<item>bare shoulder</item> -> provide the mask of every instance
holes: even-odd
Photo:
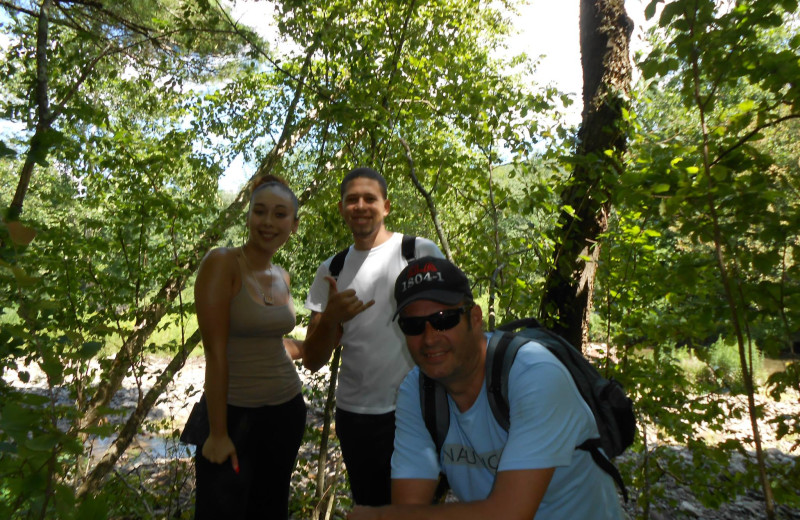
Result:
[[[238,247],[234,248],[220,247],[209,250],[204,257],[202,261],[204,263],[212,263],[217,264],[222,263],[235,262],[239,251]]]
[[[288,287],[290,287],[290,281],[291,281],[289,273],[281,266],[273,263],[273,267],[278,271]]]
[[[238,269],[236,257],[239,253],[239,248],[234,248],[220,247],[208,251],[202,260],[200,266],[200,271],[222,273],[226,273],[236,278],[238,274]]]

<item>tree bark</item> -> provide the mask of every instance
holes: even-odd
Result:
[[[123,426],[118,436],[95,465],[79,488],[77,494],[78,499],[82,500],[87,494],[92,494],[97,491],[102,480],[114,466],[130,444],[137,433],[141,424],[149,413],[156,401],[160,397],[174,377],[183,367],[190,353],[201,340],[199,328],[187,341],[181,350],[170,362],[157,378],[155,383],[140,401],[134,411]]]
[[[588,322],[591,311],[596,266],[600,251],[599,236],[607,229],[613,191],[613,178],[618,174],[627,142],[622,110],[627,107],[631,78],[629,47],[633,25],[624,8],[624,0],[580,0],[580,29],[581,59],[584,79],[582,123],[578,134],[575,167],[571,178],[561,193],[562,212],[560,216],[553,263],[546,277],[543,297],[540,308],[540,318],[577,348],[582,348],[588,341]]]
[[[37,108],[37,122],[34,134],[23,166],[15,193],[7,213],[7,221],[17,221],[22,212],[23,203],[31,180],[35,164],[43,159],[46,154],[47,146],[45,137],[51,126],[52,122],[49,106],[48,81],[48,61],[47,50],[49,43],[49,11],[52,1],[44,0],[40,8],[37,27],[36,70],[35,100]]]
[[[416,174],[416,170],[410,148],[405,139],[398,137],[399,140],[405,151],[406,158],[409,165],[409,176],[416,188],[424,198],[430,214],[444,253],[447,259],[452,260],[452,255],[447,237],[441,224],[436,206],[431,193],[423,187]]]
[[[314,520],[322,520],[324,500],[327,494],[325,487],[328,457],[328,442],[332,423],[335,411],[335,393],[337,382],[342,347],[340,345],[335,348],[330,365],[330,375],[327,396],[324,409],[323,418],[323,425],[317,461],[316,492],[315,497],[316,504],[315,511],[313,516]]]

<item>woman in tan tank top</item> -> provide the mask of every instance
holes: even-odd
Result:
[[[195,302],[206,362],[204,398],[207,404],[207,420],[210,432],[204,440],[199,439],[195,458],[197,474],[195,518],[287,518],[290,480],[305,426],[306,408],[301,392],[301,383],[292,360],[302,358],[303,342],[284,338],[295,326],[295,314],[290,291],[290,279],[287,272],[272,262],[272,258],[298,228],[298,200],[284,180],[273,176],[265,176],[254,186],[247,217],[248,239],[242,247],[212,249],[201,262],[195,286]]]

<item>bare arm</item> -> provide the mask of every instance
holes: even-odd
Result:
[[[326,317],[324,312],[320,313],[312,311],[303,350],[303,365],[308,369],[315,372],[325,365],[329,360],[334,349],[338,344],[341,338],[342,332],[342,325],[329,317]]]
[[[301,359],[303,357],[304,345],[304,341],[293,338],[284,337],[282,341],[284,349],[285,349],[290,359],[295,360]],[[284,281],[287,292],[287,304],[291,301],[292,296],[291,291],[291,279],[289,274],[286,270],[279,266],[275,265],[274,267],[278,268]]]
[[[213,463],[223,463],[230,457],[234,470],[238,470],[238,461],[235,449],[227,430],[227,396],[228,380],[227,347],[231,300],[234,294],[234,285],[237,275],[235,260],[225,250],[217,249],[208,253],[201,263],[194,289],[196,310],[206,359],[205,392],[208,406],[210,434],[202,448],[202,455]]]
[[[391,490],[392,504],[415,505],[430,505],[433,501],[437,485],[437,480],[421,479],[392,479]]]
[[[432,498],[436,482],[431,480],[411,479],[396,479],[392,481],[392,505],[378,508],[356,506],[347,518],[351,520],[483,520],[489,518],[500,518],[506,520],[528,520],[533,519],[553,475],[554,467],[546,469],[502,471],[498,473],[492,492],[485,500],[466,502],[429,505]]]
[[[334,349],[340,342],[342,333],[342,323],[351,319],[373,305],[374,301],[365,303],[358,299],[353,288],[338,293],[335,279],[326,277],[330,286],[328,300],[325,310],[321,313],[312,312],[307,334],[304,342],[302,355],[304,366],[314,373],[328,362]]]
[[[295,360],[301,359],[303,357],[304,349],[304,341],[292,338],[283,337],[283,346],[290,358],[290,359]]]

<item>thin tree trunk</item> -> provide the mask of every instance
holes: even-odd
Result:
[[[37,122],[35,132],[31,140],[30,147],[26,156],[15,193],[7,213],[7,220],[11,221],[19,219],[36,162],[41,161],[46,153],[47,147],[45,137],[51,126],[52,122],[49,105],[48,84],[48,76],[49,72],[47,51],[49,43],[49,11],[52,1],[44,0],[41,6],[37,24],[36,73],[35,100],[37,107]]]
[[[488,330],[496,330],[496,311],[495,307],[497,287],[497,278],[504,268],[506,264],[503,262],[494,270],[490,279],[488,307]]]
[[[580,0],[580,36],[584,84],[582,121],[576,152],[576,164],[572,177],[561,194],[562,205],[567,209],[561,213],[559,220],[560,235],[557,239],[552,266],[545,279],[544,293],[539,313],[544,322],[562,335],[578,349],[588,342],[588,325],[594,288],[596,265],[600,251],[599,237],[607,229],[612,193],[612,180],[618,174],[627,143],[621,112],[627,105],[626,95],[630,88],[631,72],[629,57],[629,45],[633,25],[625,10],[623,0]]]
[[[447,259],[452,260],[452,256],[447,238],[438,216],[438,212],[432,196],[429,191],[424,188],[418,179],[413,159],[409,145],[402,137],[397,137],[404,148],[409,168],[409,175],[414,185],[426,201],[430,215],[438,236],[444,254]]]
[[[157,400],[163,393],[176,374],[182,369],[188,356],[201,340],[199,328],[187,341],[179,353],[172,359],[168,365],[157,378],[154,384],[141,400],[120,431],[118,436],[91,471],[78,490],[77,495],[80,501],[88,494],[93,494],[98,490],[102,480],[114,466],[130,444],[137,433],[140,426]]]
[[[731,314],[731,320],[737,340],[741,372],[747,396],[748,408],[756,454],[756,463],[765,503],[765,512],[768,520],[776,519],[774,499],[767,471],[758,421],[760,413],[755,402],[755,387],[752,371],[752,345],[749,332],[747,341],[750,355],[748,360],[743,329],[747,323],[733,293],[732,282],[725,259],[724,242],[715,198],[716,188],[713,176],[710,171],[711,165],[709,147],[709,132],[704,107],[705,103],[700,92],[700,55],[693,51],[691,64],[694,82],[694,99],[699,111],[700,123],[703,139],[702,154],[707,183],[707,203],[713,229],[715,257],[727,304]]]
[[[330,366],[330,376],[327,396],[324,411],[323,425],[317,463],[316,493],[315,495],[316,503],[314,520],[321,520],[325,517],[324,510],[329,508],[323,507],[325,503],[325,477],[327,469],[328,453],[328,442],[330,434],[333,412],[335,405],[335,391],[337,382],[339,365],[342,346],[337,346],[334,350]],[[333,500],[329,499],[328,504]]]
[[[53,0],[43,0],[38,16],[36,60],[37,68],[34,100],[37,108],[37,123],[21,171],[15,194],[7,211],[7,221],[15,221],[19,219],[36,164],[44,162],[50,145],[47,141],[47,134],[51,131],[53,123],[63,112],[67,104],[88,78],[100,60],[113,53],[125,51],[142,43],[136,42],[125,47],[115,48],[111,43],[84,67],[80,76],[71,86],[59,103],[51,110],[49,94],[49,62],[46,50],[50,44],[49,37],[49,11]],[[23,10],[26,14],[37,16],[33,13]],[[153,38],[148,38],[143,41],[149,41]]]

